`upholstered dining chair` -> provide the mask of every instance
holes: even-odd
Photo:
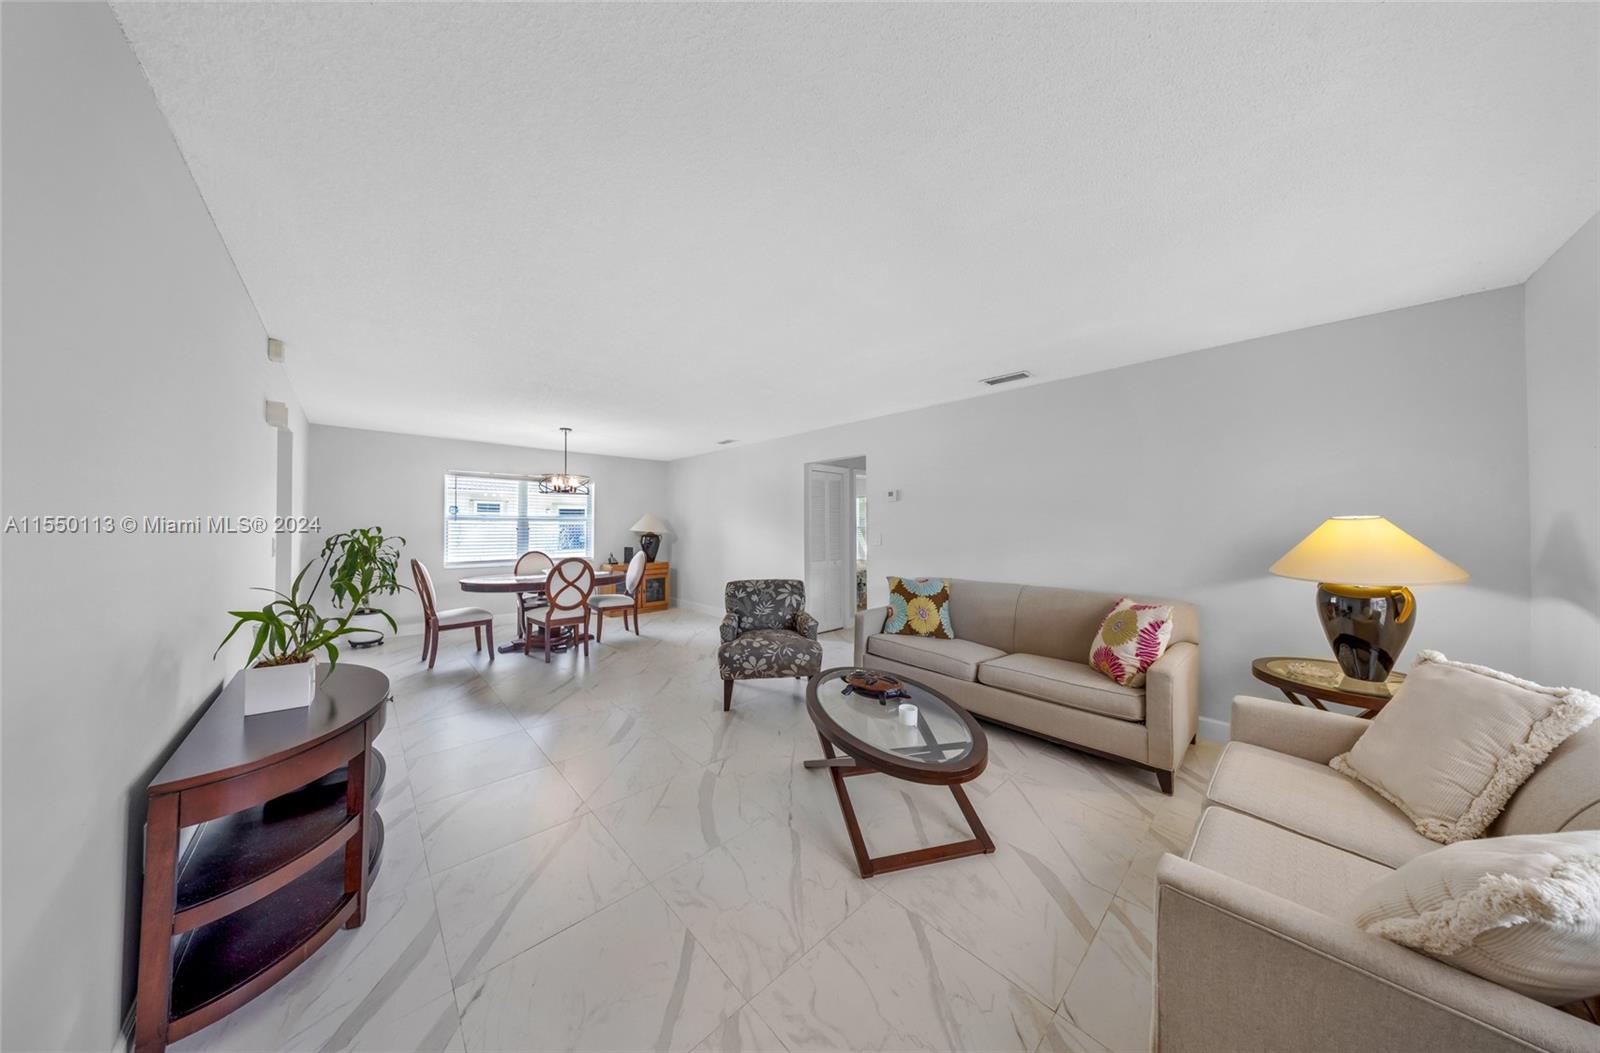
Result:
[[[563,628],[571,628],[581,641],[585,657],[589,654],[589,626],[591,611],[588,603],[595,586],[594,568],[586,559],[566,558],[554,564],[546,580],[546,597],[547,606],[528,615],[523,639],[525,655],[532,655],[534,628],[539,628],[546,663],[550,662],[550,649],[554,632]]]
[[[603,640],[603,629],[608,611],[622,610],[624,630],[628,630],[630,615],[632,619],[632,630],[635,635],[640,635],[639,626],[640,603],[642,595],[641,585],[647,562],[646,554],[641,550],[630,559],[621,592],[613,594],[595,594],[589,598],[588,603],[596,618],[595,637],[597,642]]]
[[[489,660],[493,662],[495,655],[492,627],[493,615],[489,610],[477,607],[464,607],[441,611],[437,609],[431,575],[420,561],[412,559],[410,563],[424,612],[424,644],[421,659],[427,660],[429,669],[433,668],[437,657],[439,633],[445,630],[473,628],[478,651],[482,650],[487,636]]]
[[[816,676],[821,671],[822,649],[817,639],[819,623],[805,611],[805,593],[803,581],[786,579],[732,580],[725,585],[725,616],[720,628],[721,643],[718,650],[719,673],[724,683],[724,711],[730,710],[734,681],[765,678]]]
[[[540,550],[530,550],[522,554],[517,560],[513,568],[513,576],[523,576],[549,572],[554,562],[550,556]],[[531,611],[544,607],[546,604],[542,592],[518,593],[519,618],[523,618]]]

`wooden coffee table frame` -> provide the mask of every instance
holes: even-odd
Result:
[[[987,767],[987,741],[983,729],[965,709],[924,685],[900,676],[905,685],[930,695],[947,705],[963,722],[973,741],[969,752],[954,761],[938,764],[915,764],[894,753],[884,751],[853,736],[829,716],[818,700],[818,686],[839,681],[848,667],[827,670],[810,679],[807,691],[807,711],[816,727],[824,757],[804,761],[805,768],[828,770],[862,878],[950,859],[995,852],[995,846],[961,785],[978,777]],[[917,783],[948,786],[975,837],[971,839],[876,857],[869,853],[845,782],[848,777],[878,773]]]

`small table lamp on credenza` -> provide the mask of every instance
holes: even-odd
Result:
[[[640,547],[645,554],[647,563],[655,562],[659,547],[660,535],[669,532],[666,524],[657,517],[647,513],[640,518],[629,530],[640,534]]]
[[[1337,516],[1327,520],[1269,568],[1274,575],[1318,582],[1317,606],[1327,637],[1343,672],[1353,679],[1382,683],[1388,678],[1416,623],[1416,600],[1407,585],[1457,583],[1468,580],[1469,574],[1381,516]]]

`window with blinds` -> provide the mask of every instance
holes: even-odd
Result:
[[[557,559],[572,556],[593,558],[593,493],[582,495],[540,494],[535,481],[524,477],[456,472],[445,474],[445,530],[444,563],[447,567],[514,562],[524,551],[540,550]]]

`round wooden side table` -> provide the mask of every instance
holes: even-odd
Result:
[[[1404,673],[1392,672],[1385,684],[1356,680],[1345,675],[1336,661],[1292,656],[1274,656],[1255,659],[1252,663],[1252,673],[1258,679],[1279,689],[1291,703],[1327,710],[1323,702],[1331,702],[1363,709],[1362,717],[1370,719],[1391,699],[1395,690],[1406,678]]]

